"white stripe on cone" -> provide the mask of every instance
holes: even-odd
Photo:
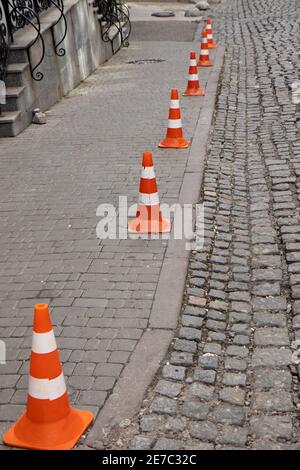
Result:
[[[196,74],[191,74],[193,75],[189,75],[189,81],[198,81],[198,75]]]
[[[141,178],[146,179],[151,179],[155,178],[155,176],[154,167],[143,167],[142,170],[141,174]]]
[[[53,379],[38,379],[31,376],[29,378],[29,388],[28,393],[32,398],[44,400],[48,399],[52,401],[57,399],[61,397],[66,391],[66,387],[64,377],[62,372],[59,376]]]
[[[178,109],[179,107],[179,100],[170,100],[170,109]]]
[[[190,62],[190,66],[197,66],[197,62],[196,59],[191,59]]]
[[[173,129],[181,128],[182,126],[182,124],[181,119],[169,119],[168,122],[168,128]]]
[[[209,55],[209,54],[208,50],[204,49],[202,49],[201,52],[200,56],[201,55]]]
[[[207,38],[210,39],[212,39],[213,35],[212,37],[212,34],[207,34]]]
[[[147,206],[154,206],[159,204],[159,197],[157,192],[155,193],[148,194],[144,193],[139,193],[139,204],[141,204]]]
[[[39,354],[45,354],[50,353],[56,350],[57,348],[56,342],[53,330],[50,331],[45,333],[39,333],[33,332],[32,347],[32,352]]]

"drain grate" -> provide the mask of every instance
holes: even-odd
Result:
[[[128,64],[135,64],[139,65],[155,63],[165,62],[167,60],[161,59],[142,59],[138,60],[134,60],[125,62]]]

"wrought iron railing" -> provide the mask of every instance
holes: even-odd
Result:
[[[5,82],[6,72],[8,60],[8,51],[10,36],[7,21],[6,19],[7,17],[5,6],[0,1],[0,117],[2,114],[2,106],[6,101],[6,93]]]
[[[5,77],[8,57],[8,50],[9,40],[10,36],[7,21],[7,11],[1,0],[0,2],[0,81],[4,81]]]
[[[64,12],[64,0],[0,0],[0,30],[2,34],[0,32],[0,75],[4,77],[6,68],[9,42],[14,43],[14,37],[17,31],[28,26],[34,33],[34,37],[31,46],[39,42],[40,52],[40,60],[35,64],[30,64],[31,68],[31,75],[34,80],[39,81],[43,78],[43,73],[38,70],[45,56],[45,45],[43,37],[41,33],[41,23],[40,19],[42,14],[50,8],[56,8],[59,13],[58,18],[53,27],[61,21],[63,25],[61,38],[55,44],[55,53],[59,56],[65,55],[65,50],[61,45],[66,36],[67,30],[67,24]]]
[[[131,31],[131,27],[130,16],[128,8],[124,3],[123,0],[95,0],[94,2],[97,9],[98,16],[100,21],[101,33],[102,40],[105,42],[110,42],[112,47],[112,51],[114,55],[123,46],[128,48],[129,42],[129,38]],[[119,41],[114,41],[118,37]]]

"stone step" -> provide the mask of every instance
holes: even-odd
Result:
[[[103,20],[103,16],[102,14],[98,14],[97,17],[100,23],[101,22],[103,24],[103,28],[105,29],[109,27],[108,36],[108,37],[110,41],[114,41],[116,38],[119,39],[118,36],[120,33],[118,25],[119,26],[120,26],[124,35],[127,33],[128,27],[125,25],[128,24],[124,21],[121,21],[119,25],[119,23],[117,23],[117,26],[108,24],[108,23]]]
[[[24,80],[23,74],[29,71],[29,64],[24,62],[20,63],[18,63],[8,64],[6,76],[6,86],[9,87],[18,87],[23,86]]]
[[[24,48],[14,44],[13,44],[9,46],[8,60],[8,64],[20,63],[24,63],[28,62],[28,54],[27,49],[24,49]]]
[[[108,35],[110,41],[112,42],[114,50],[116,50],[119,48],[121,40],[121,37],[120,33],[119,28],[113,25],[110,28]],[[127,29],[124,22],[122,22],[120,26],[121,26],[124,37],[126,35]]]
[[[24,124],[24,122],[20,111],[12,111],[10,112],[4,112],[0,116],[0,137],[13,137],[17,135],[25,128],[27,124]]]
[[[36,42],[37,34],[36,30],[29,25],[24,28],[20,29],[14,33],[14,43],[10,46],[12,50],[18,50],[22,49],[26,50]],[[52,23],[51,21],[43,21],[39,20],[41,21],[40,28],[40,32],[42,35],[51,27]]]
[[[21,86],[19,87],[7,87],[6,90],[6,104],[1,106],[2,111],[4,112],[11,111],[15,111],[25,109],[26,105],[25,100],[25,93],[24,95],[25,86]]]

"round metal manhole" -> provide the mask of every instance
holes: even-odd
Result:
[[[135,64],[139,65],[148,64],[164,62],[167,60],[161,59],[142,59],[138,60],[134,60],[125,62],[128,64]]]

